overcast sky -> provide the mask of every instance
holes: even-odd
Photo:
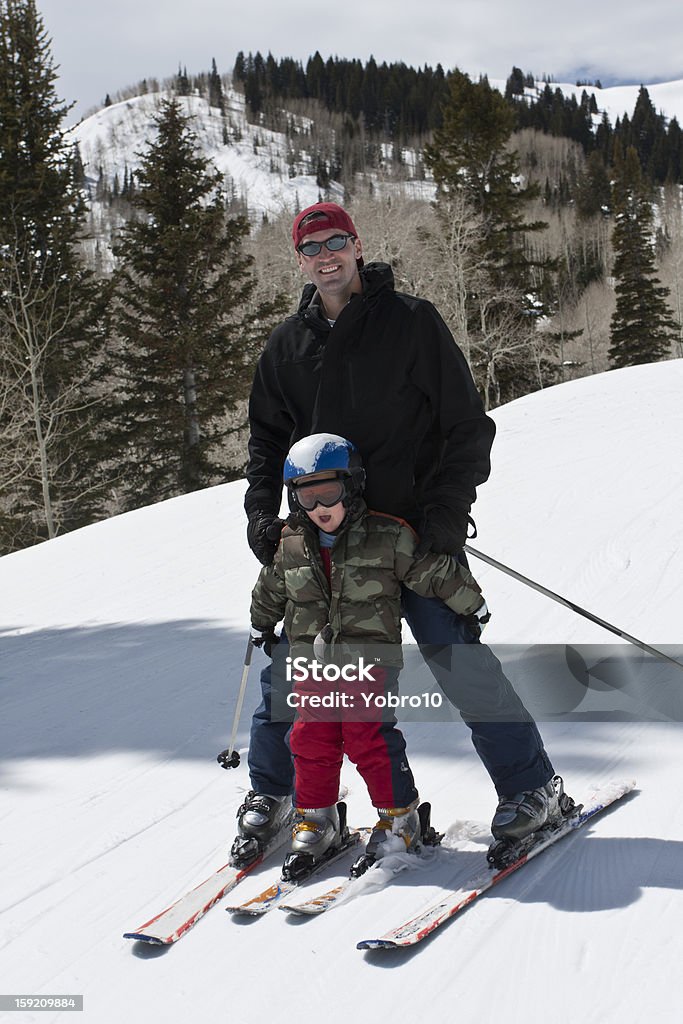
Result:
[[[544,0],[384,0],[339,0],[335,3],[307,0],[112,0],[36,0],[53,43],[53,55],[60,67],[59,98],[79,102],[74,112],[79,116],[111,94],[146,77],[167,78],[182,64],[191,73],[209,69],[214,57],[221,73],[231,71],[237,51],[271,53],[277,58],[291,56],[304,61],[318,49],[323,56],[398,61],[414,66],[442,64],[445,70],[456,66],[474,76],[484,72],[493,78],[506,78],[513,65],[539,76],[550,74],[558,81],[599,78],[603,85],[659,82],[683,78],[683,5],[680,0],[572,0],[565,4]]]

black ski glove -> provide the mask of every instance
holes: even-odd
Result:
[[[491,618],[491,614],[485,600],[480,607],[473,613],[467,616],[464,616],[464,620],[469,630],[476,639],[479,639],[484,628]]]
[[[468,516],[466,510],[458,510],[442,505],[433,505],[426,508],[423,515],[419,531],[420,540],[415,553],[416,557],[421,557],[429,552],[442,553],[456,555],[462,551],[467,538],[468,524]]]
[[[249,514],[247,530],[247,540],[252,551],[263,565],[270,565],[278,548],[281,532],[286,522],[271,513],[260,511]]]
[[[272,654],[273,648],[278,644],[280,637],[271,629],[262,631],[253,626],[251,628],[251,641],[254,647],[262,648],[267,656],[272,659]]]

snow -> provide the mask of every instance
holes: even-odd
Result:
[[[581,85],[559,82],[549,82],[550,87],[553,92],[558,89],[565,96],[575,96],[579,103],[584,90],[589,97],[594,94],[599,111],[596,123],[600,121],[603,112],[607,113],[612,126],[626,114],[632,118],[641,84],[620,85],[602,88],[589,85]],[[683,80],[650,84],[645,85],[656,112],[661,113],[669,120],[675,117],[679,123],[683,122]],[[525,90],[527,97],[533,99],[545,89],[546,82],[536,81],[534,89]],[[489,83],[503,93],[506,87],[506,80],[492,78]]]
[[[579,100],[584,88],[588,94],[594,93],[600,112],[606,111],[612,125],[627,112],[630,118],[633,114],[641,85],[623,85],[599,89],[590,87],[575,87],[575,94]],[[681,125],[683,121],[683,80],[650,84],[645,85],[656,112],[664,114],[668,121],[675,117]],[[560,86],[563,92],[569,94],[569,87]]]
[[[248,599],[258,568],[245,539],[241,481],[132,512],[0,560],[1,804],[0,958],[3,993],[84,994],[83,1022],[98,1024],[224,1020],[268,1024],[312,1014],[334,1024],[369,1016],[539,1023],[679,1021],[683,863],[683,748],[680,722],[647,721],[635,715],[572,716],[540,725],[552,759],[576,798],[613,779],[637,779],[637,794],[513,876],[411,953],[360,953],[355,941],[380,934],[436,893],[437,873],[416,862],[384,890],[358,897],[319,919],[294,923],[278,911],[255,923],[239,923],[217,906],[177,945],[161,952],[121,938],[225,862],[237,808],[247,788],[248,713],[237,736],[244,763],[236,771],[220,771],[214,758],[229,736],[248,628]],[[680,450],[683,433],[683,360],[616,371],[550,388],[498,409],[493,474],[475,505],[480,548],[654,645],[680,645],[683,540]],[[460,722],[406,723],[411,762],[423,797],[432,800],[434,823],[448,831],[444,853],[459,839],[458,878],[468,877],[486,848],[495,795]],[[479,562],[474,566],[492,608],[489,643],[613,644],[611,634]],[[370,823],[371,812],[362,782],[348,764],[342,778],[353,823]],[[272,880],[276,865],[243,882],[236,892],[246,899]],[[15,1023],[62,1021],[60,1014],[16,1012]],[[252,669],[246,707],[255,705],[260,652]]]
[[[290,173],[288,162],[288,142],[285,135],[247,122],[243,95],[230,88],[225,91],[225,118],[203,98],[192,96],[176,96],[184,116],[192,118],[191,125],[203,153],[223,174],[238,196],[248,200],[251,214],[276,213],[312,204],[320,197],[315,177],[305,173]],[[138,96],[103,108],[71,129],[71,136],[78,145],[87,177],[94,190],[101,167],[104,178],[111,187],[117,174],[122,185],[126,168],[130,172],[139,168],[146,144],[157,135],[154,120],[158,115],[162,101],[169,98],[170,93],[158,92]],[[299,118],[300,129],[305,127],[304,119]],[[224,127],[228,132],[228,143],[224,139]]]

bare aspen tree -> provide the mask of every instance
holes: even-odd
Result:
[[[476,305],[479,321],[479,330],[472,342],[472,357],[476,371],[475,376],[483,395],[484,405],[487,411],[501,404],[502,398],[501,371],[505,364],[512,363],[521,356],[528,360],[532,346],[529,331],[520,326],[516,299],[518,294],[514,288],[492,288],[489,280],[487,290],[478,293]]]
[[[51,45],[35,0],[0,0],[0,261],[1,407],[2,471],[0,478],[0,550],[5,551],[53,537],[59,530],[80,527],[103,513],[102,495],[95,497],[94,480],[102,476],[97,463],[97,426],[88,409],[96,387],[106,284],[96,283],[80,257],[84,211],[81,162],[77,149],[66,143],[63,122],[69,109],[56,92],[57,72],[51,54]]]
[[[669,302],[672,309],[677,329],[677,338],[674,345],[674,351],[678,357],[683,357],[683,207],[679,185],[667,185],[664,189],[661,208],[661,214],[666,240],[666,246],[663,254],[660,268],[662,283],[669,288]]]
[[[79,486],[77,466],[68,460],[70,435],[77,433],[81,415],[94,400],[85,398],[84,378],[56,379],[53,371],[54,349],[70,326],[75,314],[73,299],[66,301],[63,284],[46,278],[45,268],[22,258],[18,250],[6,246],[0,255],[0,289],[3,301],[0,305],[0,465],[2,501],[6,508],[12,506],[11,496],[21,483],[38,486],[41,500],[24,507],[23,514],[33,520],[36,534],[52,538],[57,535],[72,505],[83,498],[88,485]]]
[[[436,233],[429,238],[429,242],[434,245],[436,259],[434,269],[434,299],[440,311],[449,324],[455,339],[469,363],[473,362],[471,329],[468,311],[490,288],[480,245],[482,234],[482,216],[476,212],[463,192],[453,192],[443,197],[437,209],[436,224]]]

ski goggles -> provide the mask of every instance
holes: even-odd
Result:
[[[300,244],[297,251],[308,258],[319,254],[324,246],[331,252],[336,252],[344,249],[349,239],[355,236],[338,234],[332,236],[323,242],[313,241],[305,241]]]
[[[306,511],[312,511],[318,505],[329,508],[335,505],[343,499],[346,493],[344,482],[339,477],[312,483],[299,485],[292,488],[296,500],[299,506]]]

